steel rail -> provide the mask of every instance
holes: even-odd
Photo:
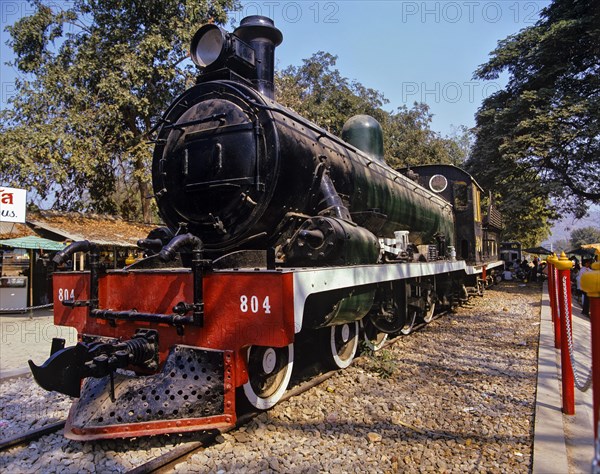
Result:
[[[19,445],[24,444],[37,439],[41,437],[58,431],[64,427],[66,423],[66,419],[62,421],[56,422],[26,433],[6,440],[0,441],[0,452]]]
[[[185,461],[203,448],[209,447],[211,444],[222,442],[219,437],[226,433],[237,429],[247,424],[264,411],[251,411],[239,417],[235,426],[225,429],[202,433],[197,440],[179,445],[175,447],[170,451],[128,471],[127,474],[141,474],[170,472],[175,465]],[[344,369],[335,369],[316,376],[289,389],[286,392],[278,403],[282,403],[311,389],[326,381]],[[390,339],[384,344],[380,350],[388,347],[396,343],[400,339],[400,334]],[[411,333],[422,329],[430,323],[419,323],[413,327]],[[436,314],[432,320],[437,320],[449,311],[443,311]],[[354,360],[358,360],[368,355],[361,355]]]

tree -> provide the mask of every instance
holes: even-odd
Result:
[[[576,229],[571,232],[570,237],[571,249],[577,249],[581,247],[581,245],[587,244],[600,243],[600,228],[591,226],[582,228]]]
[[[504,226],[503,239],[520,241],[525,247],[537,246],[550,234],[551,222],[559,216],[551,204],[548,193],[536,171],[525,164],[513,161],[510,157],[503,154],[501,147],[503,139],[502,126],[498,121],[494,110],[486,112],[479,111],[477,118],[476,139],[465,167],[484,188],[492,191],[499,210],[503,215]]]
[[[483,80],[496,79],[505,71],[509,76],[507,86],[484,101],[476,116],[476,144],[470,160],[474,168],[488,168],[489,184],[501,192],[513,191],[516,183],[530,183],[532,196],[547,206],[549,197],[557,208],[574,211],[577,217],[585,215],[588,204],[600,202],[600,182],[597,177],[597,171],[600,167],[600,37],[600,10],[595,0],[554,0],[548,7],[542,10],[540,19],[536,24],[502,40],[491,54],[491,59],[476,70],[475,77]],[[520,193],[529,193],[529,186],[521,188]],[[492,178],[497,171],[500,182]],[[552,217],[552,212],[546,212],[543,217]]]
[[[410,110],[405,106],[398,108],[396,112],[388,114],[383,118],[382,127],[384,131],[384,146],[386,159],[391,166],[396,168],[439,163],[461,165],[465,157],[457,140],[449,138],[443,138],[429,128],[433,117],[428,105],[424,103],[414,103]]]
[[[7,28],[16,58],[11,65],[24,75],[16,81],[17,93],[0,118],[0,174],[11,184],[27,187],[37,193],[40,199],[50,201],[55,208],[65,210],[86,210],[120,214],[127,218],[142,217],[146,221],[151,220],[150,196],[150,168],[151,146],[148,142],[151,129],[172,99],[190,85],[193,76],[191,66],[185,63],[189,40],[197,28],[208,21],[224,22],[227,17],[226,10],[236,7],[236,0],[148,0],[76,0],[69,9],[60,10],[53,1],[34,0],[34,13],[21,19]]]
[[[375,117],[378,121],[382,122],[386,114],[381,108],[387,101],[381,93],[342,76],[340,72],[335,68],[337,57],[323,51],[319,51],[303,61],[302,66],[289,66],[276,74],[277,101],[291,108],[304,117],[316,123],[336,135],[340,137],[344,123],[347,119],[356,114],[366,114]]]
[[[325,52],[316,52],[311,58],[303,60],[302,66],[289,66],[276,74],[277,100],[281,103],[336,135],[340,136],[344,123],[352,116],[358,114],[371,115],[380,122],[384,135],[384,152],[386,160],[391,167],[403,167],[431,163],[446,163],[459,164],[464,158],[463,150],[457,140],[441,137],[429,128],[432,118],[427,104],[416,102],[410,110],[405,106],[391,113],[382,109],[388,102],[380,92],[344,77],[335,67],[337,57]]]

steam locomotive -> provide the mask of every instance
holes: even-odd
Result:
[[[377,350],[389,335],[409,334],[416,322],[430,322],[436,309],[453,306],[482,291],[495,278],[501,217],[491,206],[482,217],[479,186],[470,175],[454,166],[436,165],[395,171],[384,162],[382,129],[375,119],[363,115],[350,118],[339,138],[274,101],[274,50],[283,37],[270,18],[253,16],[244,18],[232,34],[211,23],[201,27],[192,39],[191,58],[201,71],[196,84],[176,99],[164,115],[157,132],[152,171],[156,202],[166,226],[156,229],[138,243],[147,257],[120,270],[101,270],[97,245],[87,241],[75,242],[55,256],[55,263],[63,263],[79,252],[86,252],[90,271],[54,273],[54,323],[77,328],[80,342],[68,348],[61,339],[53,339],[50,358],[41,366],[28,362],[39,386],[78,398],[71,410],[65,431],[66,437],[79,440],[138,436],[228,427],[236,423],[236,405],[242,401],[260,409],[269,409],[281,399],[289,383],[299,344],[307,334],[321,342],[326,365],[347,368],[355,356],[360,337]]]

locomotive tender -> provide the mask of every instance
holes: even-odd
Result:
[[[54,273],[55,324],[75,327],[80,335],[78,345],[65,348],[63,340],[53,340],[50,358],[41,366],[28,362],[40,386],[76,397],[64,432],[68,438],[83,440],[148,435],[233,426],[236,421],[236,400],[264,410],[276,404],[287,388],[298,346],[307,334],[322,342],[329,366],[346,368],[355,356],[360,336],[377,349],[389,334],[409,333],[416,321],[430,322],[436,308],[453,306],[484,289],[501,262],[497,260],[497,243],[501,225],[497,212],[480,217],[480,187],[467,173],[453,166],[425,166],[399,172],[384,162],[381,126],[371,117],[357,116],[347,121],[341,139],[274,101],[274,50],[283,37],[270,18],[247,16],[232,34],[213,24],[201,27],[192,40],[191,57],[201,71],[197,84],[178,97],[163,116],[157,135],[152,172],[156,201],[166,225],[139,242],[147,257],[121,270],[100,271],[97,246],[87,241],[73,243],[55,256],[56,263],[64,263],[77,252],[87,252],[90,271]]]

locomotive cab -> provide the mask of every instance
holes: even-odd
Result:
[[[455,218],[455,236],[457,258],[463,259],[471,264],[480,265],[486,262],[498,260],[500,233],[502,229],[502,222],[500,213],[495,209],[491,196],[488,199],[488,203],[485,213],[482,208],[481,197],[483,190],[471,175],[465,171],[453,165],[423,165],[409,168],[418,183],[440,196],[448,202],[452,204]]]

